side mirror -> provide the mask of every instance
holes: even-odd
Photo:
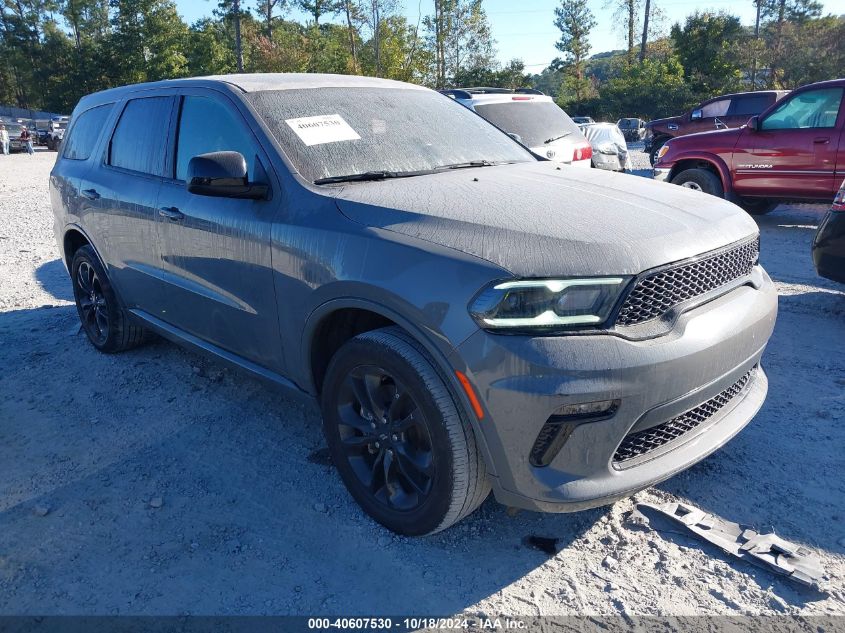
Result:
[[[233,151],[221,151],[196,156],[190,159],[188,166],[187,181],[187,192],[198,195],[259,200],[266,199],[269,190],[268,185],[248,182],[247,164],[243,155]]]
[[[703,117],[703,113],[701,109],[694,109],[690,114],[690,120],[701,120]]]
[[[522,138],[519,134],[507,132],[509,133],[506,134],[518,142],[522,144],[523,143]]]
[[[757,131],[759,128],[759,117],[755,115],[750,118],[747,124],[747,128],[752,131]]]

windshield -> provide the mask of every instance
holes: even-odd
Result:
[[[532,155],[507,136],[461,105],[435,92],[427,90],[387,88],[346,88],[298,89],[254,92],[246,95],[273,133],[300,174],[310,181],[376,172],[408,173],[425,172],[454,165],[524,162],[536,160]]]
[[[580,130],[570,117],[557,105],[549,101],[512,101],[503,103],[480,104],[475,106],[476,111],[505,132],[518,134],[523,144],[530,147],[540,146],[552,139],[569,136],[581,138]]]

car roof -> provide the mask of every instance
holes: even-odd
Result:
[[[217,87],[224,86],[245,93],[273,90],[311,89],[332,87],[351,88],[357,87],[370,88],[386,88],[416,90],[428,90],[428,88],[394,80],[352,75],[297,73],[245,73],[207,76],[166,80],[127,85],[90,94],[80,99],[80,105],[86,109],[96,105],[113,102],[135,92],[172,87]]]

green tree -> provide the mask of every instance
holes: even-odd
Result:
[[[557,49],[563,53],[562,61],[565,66],[566,73],[561,88],[563,102],[567,104],[573,101],[580,103],[590,96],[591,88],[591,81],[585,77],[584,66],[590,50],[589,33],[596,24],[595,17],[589,8],[586,0],[560,0],[560,4],[555,10],[555,17],[554,24],[562,33],[555,45]]]
[[[687,17],[683,26],[676,24],[671,28],[671,38],[676,52],[683,66],[688,83],[694,93],[700,96],[705,97],[742,88],[742,52],[748,48],[744,45],[749,38],[738,17],[723,12],[713,13],[697,11]]]

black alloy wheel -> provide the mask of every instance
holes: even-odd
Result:
[[[340,442],[354,473],[378,502],[393,510],[408,511],[419,507],[431,492],[435,466],[431,440],[423,413],[413,397],[399,380],[385,369],[371,365],[363,365],[353,369],[343,382],[336,401]]]
[[[104,292],[102,283],[92,265],[86,261],[82,261],[76,269],[74,288],[75,297],[79,307],[82,325],[90,339],[98,346],[104,345],[108,339],[109,333],[109,305]]]

